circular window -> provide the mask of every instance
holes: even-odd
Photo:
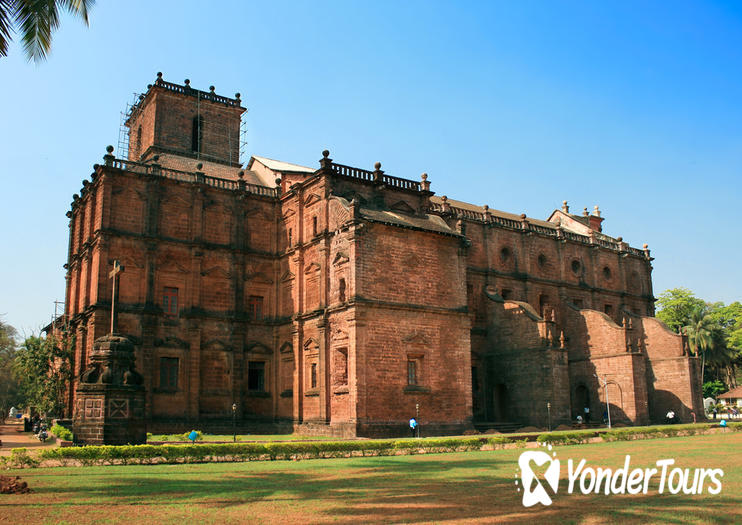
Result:
[[[603,275],[605,279],[606,280],[610,280],[612,276],[612,272],[610,268],[606,266],[606,267],[603,268]]]
[[[509,260],[511,255],[511,250],[507,247],[503,247],[500,252],[500,257],[503,262],[505,262]]]
[[[574,274],[579,274],[581,270],[581,265],[580,261],[575,259],[571,263],[571,269]]]
[[[539,254],[538,259],[538,264],[540,268],[544,268],[546,266],[547,260],[546,256],[542,253],[543,254]]]

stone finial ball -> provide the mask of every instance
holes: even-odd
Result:
[[[241,96],[242,95],[238,92],[236,93],[235,94],[235,99],[239,100]]]
[[[376,162],[374,165],[375,170],[380,170],[381,166],[381,163],[380,162]]]
[[[96,170],[100,167],[100,165],[96,163],[97,164],[93,164],[93,169]]]
[[[203,168],[203,164],[202,163],[198,163],[196,167],[199,171],[200,170]]]
[[[190,79],[185,79],[184,82],[186,86],[190,85]]]
[[[442,201],[445,202],[446,202],[448,198],[447,197],[446,195],[443,195],[441,198]]]
[[[112,145],[108,145],[106,148],[107,153],[110,154],[114,151],[114,147]]]
[[[145,98],[143,94],[140,94],[138,98],[140,101],[144,99]]]
[[[642,245],[644,246],[643,247],[645,250],[648,249],[648,244],[646,243]]]
[[[283,180],[279,177],[275,179],[275,184],[278,186],[280,186],[282,181]]]
[[[147,87],[148,90],[152,88],[152,84],[148,84]]]
[[[624,239],[620,236],[615,239],[619,242],[622,242],[623,240]]]
[[[212,93],[215,91],[215,86],[213,85],[212,84],[209,88]]]
[[[330,153],[329,150],[326,149],[322,151],[322,154],[324,158],[330,157],[329,156]]]
[[[157,72],[157,75],[158,79],[161,79],[163,75],[163,73],[161,72]]]
[[[152,158],[153,162],[158,162],[160,157],[159,154],[154,154]]]
[[[524,213],[520,214],[521,221],[522,220],[523,220],[527,218],[527,215]]]
[[[241,180],[244,176],[244,171],[242,170],[241,169],[238,173],[238,176]]]
[[[565,207],[568,203],[568,201],[567,200],[563,200],[563,205],[565,205]]]
[[[489,206],[486,204],[482,206],[484,207],[483,208],[486,213],[489,209]]]
[[[421,179],[422,181],[426,181],[428,177],[428,174],[426,173],[422,173],[421,175]]]

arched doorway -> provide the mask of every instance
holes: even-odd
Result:
[[[492,409],[493,407],[492,421],[500,422],[509,421],[508,414],[508,392],[507,387],[504,383],[499,383],[494,386],[492,394]]]
[[[578,415],[584,415],[584,407],[590,407],[590,400],[589,391],[586,386],[581,384],[582,385],[578,385],[575,391],[575,404],[573,407],[574,414],[573,415],[575,418]]]

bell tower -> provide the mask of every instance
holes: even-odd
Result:
[[[246,111],[241,105],[240,93],[235,94],[235,99],[215,94],[214,86],[207,92],[192,88],[187,78],[182,85],[164,81],[161,73],[157,73],[157,79],[138,100],[132,107],[125,122],[129,137],[128,160],[146,162],[154,155],[184,157],[222,164],[234,167],[240,167],[240,133],[241,115]]]

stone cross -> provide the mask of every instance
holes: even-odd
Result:
[[[115,333],[114,332],[115,309],[116,289],[116,285],[117,279],[118,274],[124,271],[124,266],[122,266],[118,260],[114,260],[113,265],[113,270],[109,273],[109,277],[113,280],[112,296],[111,311],[111,334]]]

